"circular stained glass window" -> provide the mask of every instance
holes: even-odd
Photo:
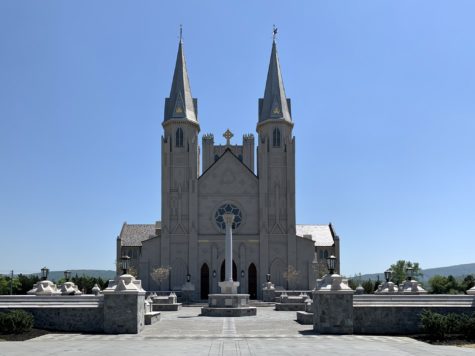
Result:
[[[215,220],[217,225],[219,229],[224,230],[225,230],[224,214],[226,213],[230,213],[234,214],[234,221],[232,225],[233,230],[237,229],[240,225],[242,221],[242,214],[239,208],[232,204],[228,203],[226,203],[219,207],[215,213]]]

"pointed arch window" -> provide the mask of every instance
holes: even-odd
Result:
[[[280,147],[281,145],[281,133],[279,128],[274,128],[273,133],[273,147]]]
[[[176,147],[183,147],[183,129],[181,128],[177,128],[176,133],[176,138],[175,143],[176,141]]]

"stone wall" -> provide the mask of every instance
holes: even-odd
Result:
[[[450,313],[464,313],[469,314],[475,312],[475,300],[474,296],[464,295],[355,295],[353,302],[353,326],[355,334],[388,334],[392,335],[403,334],[411,334],[420,333],[422,329],[420,322],[420,315],[424,309],[428,309],[434,312],[445,314]]]
[[[104,317],[103,300],[103,296],[84,295],[82,296],[41,296],[29,295],[27,296],[0,296],[0,312],[5,312],[10,310],[21,309],[31,313],[34,317],[34,327],[58,331],[81,332],[103,332]]]

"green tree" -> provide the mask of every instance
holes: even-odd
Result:
[[[474,275],[467,275],[463,280],[461,284],[464,292],[471,288],[475,286],[475,279]]]
[[[363,281],[362,284],[361,284],[364,289],[366,294],[373,294],[375,290],[375,284],[370,278],[369,280]]]
[[[28,291],[32,289],[34,284],[38,282],[41,279],[36,275],[26,275],[20,274],[17,276],[19,280],[21,285],[19,289],[16,292],[16,294],[25,295]]]
[[[423,275],[418,262],[414,262],[402,260],[398,260],[396,263],[391,265],[390,268],[393,271],[391,281],[399,285],[401,283],[405,280],[407,275],[406,270],[410,267],[414,269],[413,274],[414,278],[418,279],[418,278],[423,276]]]
[[[447,282],[447,277],[445,277],[440,275],[436,275],[432,277],[431,277],[428,282],[430,287],[430,293],[433,294],[446,294],[448,289],[447,288],[448,280]]]
[[[447,276],[447,277],[439,275],[435,275],[429,279],[430,293],[435,294],[461,294],[465,292],[467,288],[465,286],[470,285],[473,280],[473,276],[468,276],[463,280],[458,280],[451,275]]]
[[[92,289],[96,283],[102,289],[106,288],[108,284],[108,281],[104,281],[102,278],[98,277],[99,278],[84,275],[80,276],[76,274],[72,279],[71,277],[71,281],[77,285],[79,290],[82,292],[86,292],[88,294],[92,293]],[[64,283],[65,279],[62,279],[58,282],[60,282]]]
[[[0,275],[0,295],[9,295],[10,293],[11,277],[9,276]],[[12,290],[13,294],[17,294],[17,292],[21,287],[21,283],[18,277],[14,277],[12,281]]]

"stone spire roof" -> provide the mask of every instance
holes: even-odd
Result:
[[[180,38],[178,50],[172,85],[169,98],[165,98],[165,106],[164,121],[175,119],[189,120],[196,123],[198,122],[197,113],[197,100],[192,97],[191,91],[183,48],[183,42],[181,36]]]
[[[272,46],[272,49],[269,66],[265,90],[264,94],[264,98],[259,99],[259,123],[269,119],[277,119],[284,120],[288,122],[292,122],[290,100],[286,98],[279,61],[277,53],[276,43],[274,39]]]

